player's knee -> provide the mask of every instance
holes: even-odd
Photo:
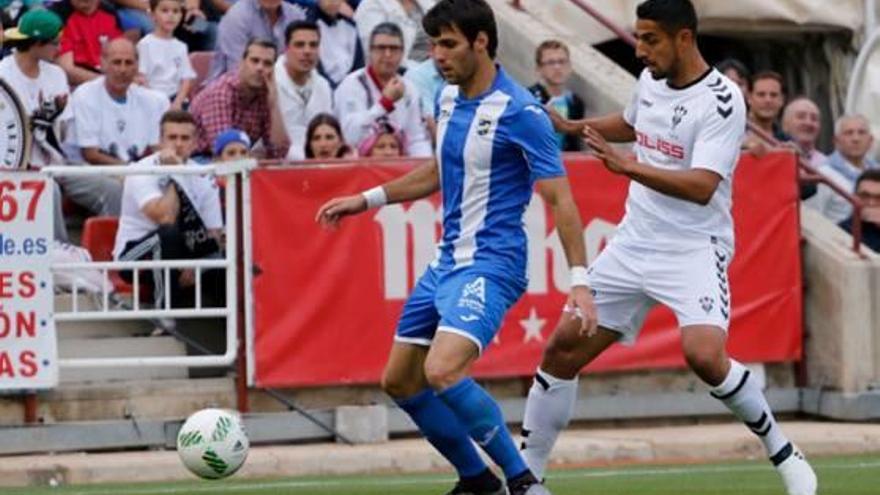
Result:
[[[690,368],[701,377],[709,377],[717,375],[720,369],[724,367],[723,353],[720,353],[712,349],[701,347],[691,346],[687,346],[683,348],[685,358]]]
[[[557,333],[552,336],[544,350],[544,357],[556,360],[563,359],[566,355],[571,353],[574,347],[568,338],[563,337],[561,334]]]
[[[563,338],[552,338],[545,349],[543,354],[541,368],[545,371],[558,378],[567,379],[572,378],[577,375],[584,363],[581,362],[575,345]]]
[[[454,385],[464,377],[460,370],[438,359],[428,359],[425,363],[425,376],[430,387],[437,391],[444,390]]]
[[[407,381],[403,377],[391,375],[387,373],[382,377],[381,386],[384,392],[393,399],[404,399],[414,395],[421,390],[413,390],[415,386]]]

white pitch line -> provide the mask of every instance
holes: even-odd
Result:
[[[289,489],[314,487],[329,488],[357,485],[362,486],[405,486],[447,483],[454,481],[452,477],[428,477],[417,479],[396,479],[374,480],[369,479],[313,481],[286,481],[228,484],[224,485],[222,481],[203,485],[189,485],[184,487],[146,488],[89,489],[78,491],[62,491],[63,495],[165,495],[169,494],[271,490],[289,488]],[[555,472],[551,477],[552,480],[563,480],[617,477],[621,476],[636,477],[693,474],[715,474],[766,471],[768,466],[717,466],[709,467],[696,465],[692,467],[680,468],[662,468],[601,470],[584,472],[564,471]],[[816,468],[828,470],[854,470],[876,468],[880,467],[880,461],[849,464],[813,464]]]

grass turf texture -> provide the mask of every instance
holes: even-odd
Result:
[[[658,465],[552,471],[546,483],[554,495],[710,495],[714,494],[779,495],[784,493],[779,476],[765,461],[696,465]],[[234,477],[228,480],[149,484],[70,486],[50,488],[32,488],[2,489],[3,495],[166,495],[189,494],[262,495],[429,495],[442,494],[451,487],[453,480],[449,475],[343,476],[256,480],[239,480]],[[880,493],[880,455],[854,457],[818,458],[811,461],[819,474],[821,495],[875,495]]]

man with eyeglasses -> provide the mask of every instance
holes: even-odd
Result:
[[[560,115],[568,119],[577,120],[584,118],[585,114],[585,105],[581,98],[566,87],[572,74],[569,48],[563,42],[556,40],[548,40],[541,43],[536,50],[535,60],[539,82],[529,88],[530,92],[543,104],[551,107]],[[561,151],[578,151],[582,149],[582,140],[577,136],[557,133],[557,137]]]
[[[369,135],[375,123],[384,121],[401,130],[406,138],[406,155],[413,157],[428,157],[432,155],[432,145],[423,119],[419,93],[413,85],[401,77],[400,71],[404,47],[403,33],[398,25],[391,23],[381,23],[373,30],[369,45],[369,64],[364,68],[353,72],[344,79],[335,92],[336,113],[341,123],[345,141],[355,147]]]
[[[70,123],[71,112],[68,105],[70,90],[64,70],[54,63],[59,51],[59,37],[62,27],[62,21],[55,13],[37,8],[26,13],[21,17],[18,26],[4,31],[5,44],[14,46],[14,54],[0,61],[0,78],[8,84],[16,94],[29,118],[34,137],[30,157],[30,168],[38,169],[51,164],[62,164],[67,161],[61,147],[64,137],[65,126]],[[67,243],[68,236],[63,214],[61,210],[61,186],[70,199],[96,214],[118,215],[122,187],[118,181],[110,178],[61,176],[54,185],[54,238]]]
[[[872,169],[864,172],[856,179],[855,194],[864,203],[861,213],[862,225],[862,243],[880,255],[880,170]],[[849,218],[840,223],[840,227],[850,233],[853,220],[851,215]]]

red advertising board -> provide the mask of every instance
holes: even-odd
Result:
[[[262,388],[350,383],[376,383],[379,379],[403,303],[416,278],[433,258],[435,242],[439,239],[441,214],[437,197],[402,205],[390,205],[344,221],[337,231],[324,231],[313,221],[318,207],[329,198],[365,190],[402,174],[411,168],[410,164],[259,169],[252,176],[255,314],[255,383]],[[729,270],[733,297],[730,354],[745,362],[775,362],[799,359],[802,339],[798,205],[794,157],[780,152],[763,158],[743,157],[737,169],[734,186],[734,215],[736,222],[736,256]],[[569,271],[549,213],[540,197],[536,195],[525,217],[529,234],[530,280],[526,294],[508,313],[496,340],[483,355],[475,369],[477,377],[507,377],[533,374],[543,346],[556,324],[564,301]],[[566,164],[585,229],[588,259],[593,261],[623,215],[628,180],[608,173],[598,161],[585,156],[568,156]],[[590,366],[591,371],[667,368],[684,366],[675,319],[669,310],[659,307],[652,311],[635,347],[613,346]]]

